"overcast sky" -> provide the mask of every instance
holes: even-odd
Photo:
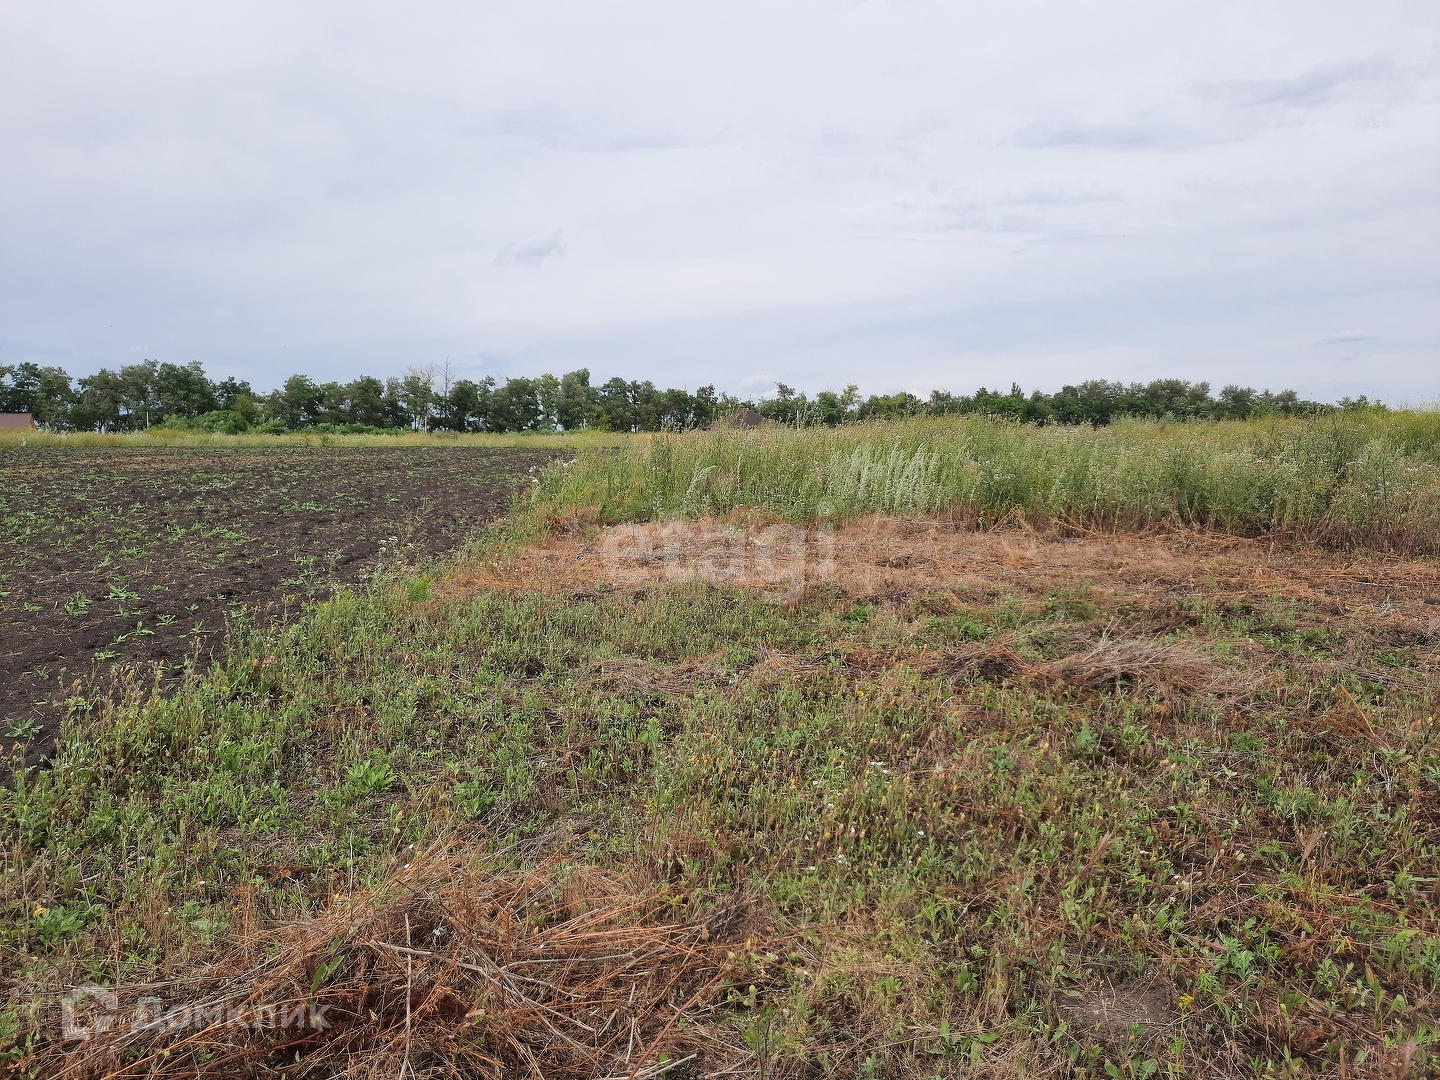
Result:
[[[0,364],[31,358],[81,374],[146,358],[190,362],[270,388],[295,370],[337,380],[447,360],[466,376],[591,372],[760,394],[780,380],[812,391],[857,382],[867,393],[1020,384],[1049,390],[1086,378],[1180,377],[1295,389],[1321,400],[1359,392],[1410,402],[1440,397],[1440,6],[1425,2],[1175,3],[742,3],[266,4],[0,3]]]

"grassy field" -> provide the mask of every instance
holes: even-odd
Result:
[[[1434,551],[1435,418],[1422,414],[1321,425],[1139,426],[1076,433],[967,421],[836,431],[713,433],[596,446],[550,468],[529,504],[445,566],[400,565],[276,628],[234,628],[225,660],[158,698],[144,682],[72,716],[49,769],[20,771],[1,797],[1,1043],[15,1072],[39,1076],[329,1076],[348,1068],[439,1076],[1421,1076],[1435,1073],[1440,967],[1440,756],[1434,722],[1440,683],[1440,571],[1434,561],[1352,546]],[[603,560],[602,522],[690,515],[745,544],[776,520],[810,521],[809,541],[829,543],[818,579],[781,604],[744,585],[655,575],[619,584]],[[115,989],[112,1028],[82,1042],[61,1039],[61,995],[85,982]],[[1366,491],[1407,513],[1395,526],[1360,514]],[[292,1025],[252,1022],[275,1007]]]
[[[819,516],[842,521],[867,512],[937,514],[996,522],[1018,512],[1040,523],[1091,529],[1138,528],[1156,525],[1200,526],[1245,535],[1278,535],[1409,552],[1440,553],[1440,411],[1433,412],[1336,414],[1319,419],[1199,424],[1123,422],[1099,429],[1031,426],[981,417],[796,430],[726,431],[628,441],[615,455],[587,454],[573,469],[552,471],[544,488],[545,505],[555,509],[597,506],[606,520],[635,520],[756,508],[793,522]]]

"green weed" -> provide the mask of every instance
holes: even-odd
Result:
[[[547,467],[533,496],[535,506],[554,515],[576,507],[597,507],[606,521],[636,520],[757,510],[789,520],[849,519],[865,513],[943,513],[986,528],[1018,512],[1046,522],[1105,528],[1174,524],[1205,526],[1246,535],[1279,532],[1325,540],[1434,554],[1440,546],[1440,414],[1398,412],[1222,423],[1118,422],[1102,429],[1034,426],[977,416],[804,429],[723,430],[632,439],[615,448],[582,450],[575,460]]]
[[[30,717],[7,720],[5,734],[7,738],[24,740],[32,737],[39,732],[40,728],[39,722]]]

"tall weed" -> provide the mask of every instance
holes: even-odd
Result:
[[[1092,529],[1176,525],[1210,527],[1244,535],[1275,533],[1420,553],[1440,552],[1440,414],[1375,412],[1313,419],[1215,423],[1123,421],[1104,428],[1038,427],[985,417],[929,419],[838,428],[729,430],[633,437],[618,448],[582,450],[575,461],[550,466],[533,496],[537,508],[556,513],[579,506],[597,506],[608,520],[639,520],[756,510],[787,520],[846,519],[865,513],[942,514],[991,522],[1018,512],[1035,519]]]

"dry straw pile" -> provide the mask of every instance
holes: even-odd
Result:
[[[729,970],[724,939],[742,931],[744,907],[711,914],[709,921],[677,919],[684,903],[664,889],[648,889],[586,869],[567,871],[553,862],[521,875],[474,868],[444,849],[432,849],[371,892],[337,900],[315,917],[244,936],[220,956],[169,981],[127,986],[119,999],[72,1018],[103,1028],[83,1040],[51,1041],[19,1065],[51,1078],[212,1077],[283,1074],[336,1076],[613,1077],[642,1080],[702,1058],[712,1070],[736,1054],[706,1023],[707,1013],[724,998]]]

